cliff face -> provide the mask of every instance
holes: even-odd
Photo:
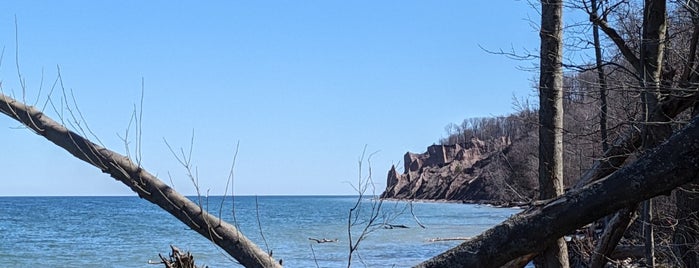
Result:
[[[523,150],[510,144],[508,139],[502,138],[486,142],[476,139],[472,139],[468,142],[454,145],[433,145],[428,147],[426,153],[418,154],[407,152],[404,157],[403,173],[399,174],[394,165],[388,173],[386,191],[380,196],[384,198],[442,200],[509,205],[528,201],[533,195],[535,190],[532,186],[531,178],[514,178],[525,173],[531,173],[528,165],[522,166],[511,166],[509,159],[515,156],[512,152]]]

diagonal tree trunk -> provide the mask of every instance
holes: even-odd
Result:
[[[590,259],[589,268],[602,268],[607,263],[607,259],[612,255],[618,243],[622,237],[625,231],[636,217],[636,207],[632,207],[628,208],[625,208],[617,212],[609,222],[607,227],[597,243]]]
[[[656,196],[669,193],[674,189],[690,182],[696,182],[699,177],[699,117],[695,117],[687,126],[655,149],[649,151],[634,162],[605,178],[578,189],[572,190],[560,197],[542,202],[471,239],[421,264],[417,267],[498,267],[518,257],[542,251],[564,235],[613,212],[633,205]]]
[[[563,103],[562,99],[563,91],[563,78],[562,65],[563,43],[562,0],[542,0],[541,5],[541,28],[540,33],[541,43],[539,99],[539,184],[540,200],[550,199],[562,195],[564,190],[563,183]],[[544,251],[537,262],[537,266],[553,268],[569,266],[567,246],[565,240],[561,237]]]
[[[245,236],[234,226],[205,211],[199,206],[164,183],[126,157],[108,149],[100,146],[69,130],[33,107],[29,106],[10,97],[0,93],[0,111],[23,124],[34,132],[69,152],[75,157],[96,167],[127,186],[141,197],[159,206],[185,224],[220,247],[243,265],[247,267],[282,267],[271,256],[263,251]]]

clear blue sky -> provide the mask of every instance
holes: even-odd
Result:
[[[517,61],[483,51],[479,46],[494,50],[538,51],[538,33],[528,20],[538,21],[537,12],[524,1],[311,1],[301,4],[297,1],[223,1],[209,4],[165,1],[16,1],[4,3],[0,18],[0,46],[5,48],[0,73],[3,93],[22,97],[15,63],[15,15],[18,23],[19,65],[27,86],[27,97],[32,103],[38,93],[43,71],[42,102],[60,67],[65,88],[73,91],[86,121],[107,147],[124,154],[125,148],[117,133],[124,133],[141,91],[141,77],[146,81],[143,114],[143,166],[169,183],[169,172],[177,189],[187,194],[195,193],[191,183],[166,146],[163,137],[176,148],[188,147],[192,131],[195,139],[193,158],[203,192],[222,195],[237,141],[241,145],[235,169],[235,194],[354,194],[349,182],[356,182],[358,172],[357,162],[365,145],[370,153],[376,151],[371,164],[379,193],[385,186],[386,173],[392,164],[399,164],[405,151],[421,152],[444,136],[444,126],[468,118],[512,113],[512,96],[531,97],[534,73],[518,70],[518,66],[531,67],[531,62]],[[128,188],[25,129],[15,129],[19,124],[1,115],[0,195],[132,195]],[[54,92],[53,99],[60,99],[60,92]],[[58,116],[47,108],[49,116]]]

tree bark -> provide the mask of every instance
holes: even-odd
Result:
[[[61,125],[33,107],[29,106],[10,97],[0,93],[0,111],[23,124],[34,132],[67,151],[75,157],[96,167],[127,186],[141,197],[160,207],[194,230],[220,247],[243,265],[247,267],[282,267],[271,256],[263,251],[232,225],[210,214],[193,202],[173,189],[126,157],[92,142]]]
[[[662,98],[660,77],[662,72],[662,66],[665,49],[667,27],[666,22],[666,0],[644,0],[644,10],[642,34],[640,50],[640,58],[642,69],[642,73],[638,76],[642,77],[641,85],[644,120],[642,143],[643,150],[654,147],[661,141],[668,137],[671,130],[669,125],[656,125],[656,123],[662,123],[670,121],[665,115],[653,113],[657,108],[659,100]],[[642,214],[643,233],[645,240],[645,245],[646,265],[649,267],[655,267],[654,249],[655,245],[654,240],[652,220],[652,200],[645,200],[642,205]]]
[[[416,267],[498,267],[518,257],[541,251],[555,242],[558,238],[610,213],[662,194],[667,194],[675,188],[690,182],[696,182],[699,175],[699,117],[695,117],[687,126],[656,148],[649,151],[631,164],[604,178],[579,189],[574,189],[557,198],[546,201],[518,214],[464,243],[420,264]]]
[[[606,77],[603,66],[602,55],[599,33],[599,26],[593,23],[592,26],[593,38],[593,42],[595,53],[596,70],[598,77],[598,83],[600,95],[600,130],[602,149],[602,153],[606,152],[609,148],[608,142],[607,125],[607,86]],[[591,11],[596,18],[598,15],[598,8],[599,6],[596,0],[591,0]]]
[[[543,0],[541,4],[541,29],[540,34],[541,42],[539,102],[539,182],[540,200],[550,199],[563,194],[564,189],[563,184],[563,104],[562,98],[563,92],[563,80],[562,63],[563,43],[562,0]],[[538,266],[545,267],[569,267],[567,246],[565,240],[561,237],[540,254],[541,262],[537,261]]]

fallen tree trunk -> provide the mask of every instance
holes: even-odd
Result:
[[[537,204],[466,242],[416,266],[418,267],[499,267],[518,257],[542,251],[561,237],[593,221],[618,210],[662,194],[667,194],[675,188],[698,179],[699,172],[699,117],[695,117],[688,125],[665,142],[647,153],[631,164],[617,171],[605,178],[573,190],[560,197]]]
[[[167,185],[156,177],[124,156],[94,143],[61,125],[33,107],[29,106],[10,97],[0,93],[0,111],[23,124],[36,133],[64,149],[77,158],[98,168],[115,179],[123,183],[144,199],[159,206],[185,224],[220,247],[243,265],[247,267],[282,267],[271,256],[263,251],[232,225],[206,212],[199,206]]]

